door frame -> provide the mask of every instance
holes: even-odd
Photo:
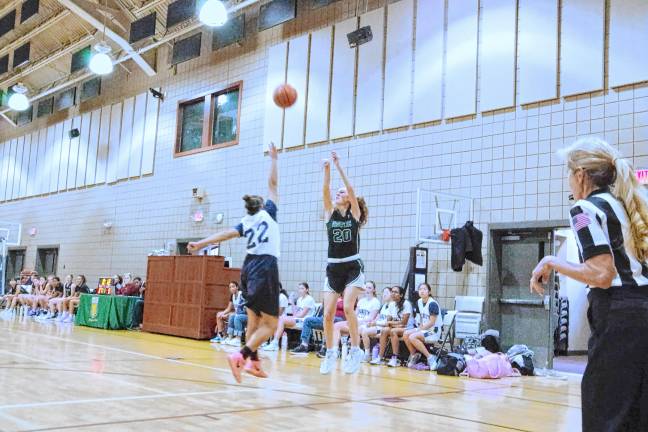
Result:
[[[500,262],[497,256],[496,240],[506,235],[518,235],[524,233],[532,234],[537,233],[546,233],[550,235],[549,253],[555,254],[555,229],[571,227],[567,219],[554,220],[534,221],[503,223],[496,223],[488,224],[488,255],[489,259],[488,272],[488,282],[486,290],[487,307],[485,313],[485,319],[488,324],[494,328],[501,329],[501,320],[499,314],[499,303],[493,304],[496,300],[491,297],[491,289],[499,285],[499,270],[498,266]],[[553,367],[553,336],[554,320],[557,324],[557,319],[554,319],[555,310],[551,296],[552,294],[550,291],[546,294],[549,295],[549,328],[547,329],[548,365],[549,368]],[[554,279],[552,274],[550,280]]]
[[[36,255],[34,263],[34,269],[36,272],[39,265],[40,258],[39,251],[45,249],[57,249],[57,255],[55,265],[54,274],[58,274],[58,268],[60,252],[60,245],[56,244],[52,244],[50,245],[38,245],[36,248]],[[39,276],[47,277],[47,275],[43,275],[39,274]]]

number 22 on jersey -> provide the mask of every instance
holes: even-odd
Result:
[[[244,235],[247,239],[247,248],[250,249],[256,247],[258,244],[267,243],[269,238],[265,235],[268,229],[268,224],[266,221],[262,221],[255,227],[247,229],[244,233]]]

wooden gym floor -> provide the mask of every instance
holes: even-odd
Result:
[[[580,431],[580,377],[572,374],[566,382],[537,377],[487,381],[462,378],[438,377],[433,373],[364,365],[358,375],[346,376],[340,371],[330,376],[320,376],[319,361],[313,354],[303,359],[284,352],[274,353],[265,363],[272,376],[264,381],[247,376],[241,385],[235,384],[225,360],[225,354],[234,348],[213,348],[206,342],[137,332],[97,330],[67,325],[43,324],[25,318],[0,321],[0,431],[228,431],[402,431],[434,430],[445,431]]]

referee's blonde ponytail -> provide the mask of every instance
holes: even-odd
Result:
[[[641,261],[648,259],[648,203],[646,193],[636,178],[633,168],[627,160],[621,157],[617,150],[601,139],[592,137],[580,139],[568,147],[558,152],[565,159],[570,170],[583,169],[596,187],[603,187],[610,186],[614,196],[624,204],[629,219],[632,238],[632,247],[637,258]]]

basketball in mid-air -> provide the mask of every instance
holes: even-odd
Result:
[[[297,98],[297,91],[288,83],[279,85],[274,91],[273,96],[274,103],[279,107],[284,109],[292,106],[296,102]]]

